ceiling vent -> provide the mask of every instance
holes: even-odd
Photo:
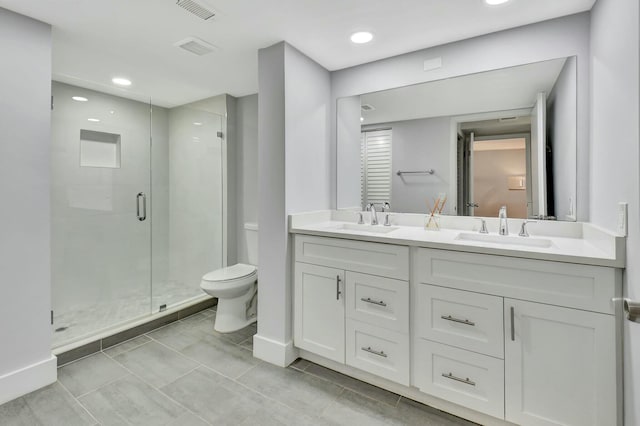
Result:
[[[208,20],[216,15],[216,13],[208,7],[205,3],[200,0],[177,0],[177,5],[183,8],[189,12],[195,15],[204,20]]]
[[[205,55],[217,50],[217,47],[195,37],[189,37],[173,44],[178,47],[194,54],[201,56]]]
[[[361,110],[364,111],[371,111],[375,110],[375,107],[370,104],[362,104],[361,106]]]

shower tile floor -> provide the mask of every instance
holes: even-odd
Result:
[[[0,426],[97,425],[170,425],[179,426],[212,425],[372,425],[463,426],[471,423],[304,360],[299,360],[287,368],[279,368],[252,358],[252,339],[256,331],[255,324],[232,334],[218,334],[213,328],[214,308],[202,312],[59,368],[57,383],[0,406]]]
[[[55,313],[53,329],[54,330],[52,343],[54,348],[90,336],[107,329],[147,315],[151,312],[158,312],[161,305],[165,304],[169,308],[199,296],[204,295],[198,286],[189,286],[176,282],[167,282],[154,285],[154,294],[150,301],[150,291],[130,292],[117,299]]]

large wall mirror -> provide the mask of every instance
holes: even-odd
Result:
[[[577,70],[574,56],[457,77],[339,99],[337,106],[337,208],[342,209],[363,209],[367,203],[390,203],[393,212],[426,213],[437,197],[447,197],[443,213],[453,215],[497,216],[499,208],[505,204],[509,217],[567,220],[576,220]]]

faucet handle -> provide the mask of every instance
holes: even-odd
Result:
[[[385,215],[384,227],[385,226],[391,226],[390,219],[391,214],[387,212]]]
[[[478,217],[474,219],[476,219],[481,221],[481,227],[478,233],[487,234],[489,233],[487,227],[486,222],[487,221],[483,218]]]
[[[529,234],[526,228],[526,225],[529,223],[537,223],[537,221],[533,221],[525,219],[522,224],[519,234],[519,236],[524,237],[529,237]]]
[[[358,215],[358,222],[356,223],[360,224],[364,224],[363,213],[360,211],[355,213]]]
[[[390,212],[391,207],[389,202],[385,202],[383,205],[383,210],[388,212],[389,210]]]

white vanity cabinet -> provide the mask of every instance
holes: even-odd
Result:
[[[294,273],[294,344],[315,361],[409,397],[487,424],[552,425],[622,425],[620,404],[619,331],[613,299],[621,297],[621,269],[597,266],[417,247],[296,234]]]
[[[400,246],[308,236],[296,236],[295,243],[294,302],[294,342],[295,346],[337,362],[351,366],[401,384],[409,385],[410,376],[409,363],[410,352],[409,347],[409,248]]]
[[[612,268],[427,249],[415,249],[413,259],[416,295],[415,309],[414,382],[422,391],[520,425],[615,425],[619,423],[617,400],[620,396],[616,378],[616,325],[613,299],[620,296],[619,271]]]

